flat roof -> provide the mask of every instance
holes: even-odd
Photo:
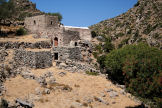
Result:
[[[66,28],[75,28],[86,29],[90,29],[87,27],[82,27],[70,26],[63,26]]]

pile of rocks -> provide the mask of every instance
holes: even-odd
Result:
[[[72,61],[72,60],[67,59],[65,62],[57,62],[56,65],[57,66],[61,69],[67,70],[73,72],[80,72],[85,71],[96,72],[100,72],[100,71],[95,69],[93,65],[90,65],[86,63]]]
[[[9,55],[8,54],[3,48],[1,51],[0,49],[0,62],[1,62],[5,61],[5,57]]]

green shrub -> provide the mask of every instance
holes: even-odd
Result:
[[[118,46],[118,48],[120,48],[124,45],[128,44],[128,42],[130,38],[126,38],[128,39],[124,39]]]
[[[111,43],[111,39],[110,38],[106,38],[106,39],[105,43],[103,47],[104,51],[108,53],[114,49],[114,45]]]
[[[95,38],[97,35],[95,31],[91,31],[92,38]]]
[[[155,29],[149,24],[145,30],[142,32],[147,35],[148,34]]]
[[[86,74],[96,76],[100,74],[98,72],[94,72],[86,71]]]
[[[124,36],[124,33],[121,32],[121,33],[116,34],[116,37],[120,37]]]
[[[137,45],[128,45],[120,49],[115,50],[109,53],[106,57],[105,64],[108,74],[111,75],[112,79],[113,79],[120,83],[125,84],[128,91],[135,95],[140,97],[149,99],[155,102],[156,102],[156,104],[160,103],[160,102],[162,98],[162,51],[152,47],[149,47],[147,44],[141,43]]]
[[[27,33],[25,29],[21,27],[22,28],[20,28],[16,31],[16,35],[21,36],[21,35],[25,35]]]
[[[95,58],[99,57],[98,56],[98,52],[93,52],[94,59]]]
[[[8,108],[8,102],[6,100],[2,99],[1,98],[0,107],[1,108]]]
[[[61,22],[63,18],[62,14],[58,12],[56,13],[49,13],[51,12],[45,14],[48,14],[46,15],[57,16],[59,21]]]
[[[95,46],[95,50],[99,52],[98,53],[102,54],[101,53],[103,52],[102,48],[102,44],[100,42],[100,44]]]
[[[161,39],[162,37],[162,36],[159,35],[161,34],[156,33],[152,36],[156,39]]]
[[[135,7],[139,6],[140,2],[139,4],[139,0],[134,6]]]
[[[105,55],[104,55],[97,57],[97,61],[100,65],[100,68],[104,69],[105,67]]]

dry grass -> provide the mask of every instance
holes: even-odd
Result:
[[[70,108],[76,108],[74,106],[70,106]]]
[[[76,102],[81,103],[81,101],[77,99]]]
[[[89,99],[94,100],[94,96],[99,97],[100,97],[100,93],[105,91],[105,89],[109,89],[111,88],[115,91],[119,92],[121,89],[112,84],[111,82],[104,78],[100,76],[93,76],[80,73],[71,73],[66,71],[67,75],[64,77],[59,77],[59,73],[66,70],[62,70],[55,68],[57,67],[50,67],[52,68],[44,69],[34,69],[33,68],[32,73],[38,77],[46,73],[47,72],[53,72],[55,78],[57,83],[52,84],[48,84],[46,87],[50,89],[50,94],[46,94],[42,96],[40,101],[34,101],[35,108],[66,108],[75,107],[73,108],[77,107],[72,104],[76,102],[84,104],[83,108],[87,106],[85,99]],[[44,89],[36,82],[32,80],[26,80],[19,77],[17,77],[6,81],[5,85],[7,90],[5,96],[3,97],[9,101],[14,100],[17,98],[24,99],[28,94],[32,94],[36,93],[34,89],[40,87],[42,92]],[[108,96],[110,95],[105,95],[107,96],[103,99],[109,102],[109,103],[116,102],[116,104],[110,104],[108,107],[106,104],[97,102],[98,101],[94,101],[89,104],[88,103],[88,107],[93,108],[94,105],[95,107],[96,108],[105,108],[109,107],[114,108],[124,108],[127,106],[134,106],[139,104],[128,98],[127,94],[125,95],[121,95],[120,92],[118,97],[113,99]],[[71,92],[66,92],[66,91],[70,91]],[[81,101],[84,100],[83,102]]]
[[[41,98],[40,100],[39,98],[39,102],[43,103],[48,102],[50,101],[47,99],[45,99]]]
[[[22,26],[0,26],[1,31],[6,32],[16,32],[16,30],[17,30]]]
[[[33,43],[43,41],[49,41],[50,43],[50,39],[43,38],[39,38],[39,39],[32,37],[35,35],[33,34],[29,34],[31,35],[17,36],[4,38],[0,38],[0,41],[3,42],[9,42],[7,41],[16,42],[28,42]]]
[[[73,86],[79,88],[81,86],[76,84]]]
[[[85,107],[88,107],[88,104],[84,102],[82,105]]]
[[[47,85],[47,88],[51,90],[59,89],[64,90],[70,92],[72,91],[72,88],[68,85],[56,83],[51,84]]]

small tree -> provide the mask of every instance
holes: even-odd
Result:
[[[21,36],[21,35],[25,35],[27,33],[25,29],[21,27],[22,28],[20,28],[16,31],[16,35]]]
[[[61,14],[58,12],[56,13],[47,13],[48,15],[57,16],[59,21],[61,22],[63,18]]]
[[[5,20],[8,18],[13,18],[11,17],[15,14],[16,10],[14,3],[11,1],[9,0],[7,3],[7,0],[0,0],[0,22],[3,20],[5,24]]]
[[[95,38],[97,35],[95,31],[91,31],[92,38]]]
[[[109,53],[110,51],[114,49],[114,47],[112,43],[111,44],[111,39],[110,38],[106,38],[106,40],[103,48],[105,52]]]
[[[1,98],[0,107],[1,108],[8,108],[8,102],[6,100],[2,99]]]
[[[140,2],[139,4],[139,0],[134,6],[135,7],[139,6]]]

